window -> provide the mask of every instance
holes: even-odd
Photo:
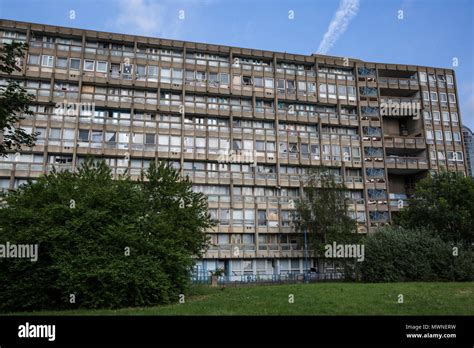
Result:
[[[457,161],[462,162],[463,160],[463,155],[462,151],[455,151],[457,152],[448,151],[448,160],[451,161]]]
[[[95,61],[93,60],[85,60],[84,63],[84,71],[94,71],[94,67]]]
[[[245,217],[245,224],[248,226],[254,226],[255,224],[255,211],[250,209],[246,209],[245,211],[244,209]]]
[[[295,81],[293,80],[288,80],[287,83],[288,91],[293,92],[295,89]]]
[[[438,97],[437,92],[430,92],[431,97],[431,101],[435,102],[438,101]]]
[[[356,87],[354,86],[347,86],[348,95],[350,100],[355,100],[356,94]]]
[[[234,139],[233,142],[233,150],[241,150],[242,148],[242,144],[241,140]]]
[[[187,82],[191,82],[195,80],[194,73],[194,71],[192,70],[186,70],[185,73],[185,78]]]
[[[299,91],[305,92],[306,90],[306,86],[307,88],[306,82],[302,81],[298,81],[297,84],[298,88],[298,92]]]
[[[320,96],[325,98],[326,97],[326,93],[327,89],[326,84],[320,84],[319,88],[319,92]]]
[[[218,244],[229,244],[229,235],[227,234],[218,234]]]
[[[261,141],[257,140],[256,143],[256,151],[260,151],[261,152],[265,151],[265,141]]]
[[[444,122],[449,123],[450,119],[449,114],[449,112],[442,112],[443,123]]]
[[[54,57],[52,56],[47,55],[43,55],[42,58],[41,65],[45,67],[53,67],[54,63]]]
[[[426,136],[427,140],[432,140],[433,138],[433,131],[429,130],[426,131]]]
[[[437,141],[441,141],[443,140],[442,131],[438,130],[436,130],[435,133],[435,138]]]
[[[292,153],[296,153],[300,152],[298,150],[298,144],[296,143],[290,143],[289,146],[289,152]]]
[[[453,88],[454,84],[453,76],[451,75],[446,75],[446,79],[448,88]]]
[[[461,136],[459,132],[453,132],[453,137],[454,141],[459,142],[461,142]]]
[[[61,68],[67,68],[67,58],[58,57],[56,61],[56,67]]]
[[[235,226],[242,226],[243,224],[243,211],[241,210],[235,210],[235,208],[232,212],[233,224]]]
[[[169,136],[167,135],[159,135],[158,138],[158,144],[167,147],[169,144]],[[167,151],[167,149],[162,150],[165,151]]]
[[[151,133],[146,133],[145,142],[145,144],[155,144],[155,134]]]
[[[146,76],[146,66],[142,65],[137,65],[136,76],[137,79],[140,80],[144,80]]]
[[[346,99],[346,93],[347,95],[346,86],[342,85],[338,85],[338,98],[341,99]]]
[[[264,210],[258,210],[258,226],[267,226],[267,220],[266,211]]]
[[[230,210],[228,209],[220,209],[219,216],[219,221],[221,225],[227,225],[229,224],[230,214]]]
[[[455,104],[456,102],[455,94],[453,93],[449,93],[448,95],[449,103],[451,104]]]
[[[277,82],[277,88],[280,93],[285,93],[285,80],[281,79],[280,78]]]
[[[449,131],[445,131],[444,133],[446,142],[451,142],[452,140],[452,133]]]
[[[436,121],[440,121],[440,112],[438,111],[433,111],[433,120]]]
[[[74,140],[74,136],[75,130],[73,129],[64,129],[63,134],[63,139],[66,140]]]
[[[181,84],[182,82],[183,74],[183,70],[181,69],[173,68],[172,71],[173,82]],[[217,77],[217,74],[216,75]]]
[[[164,83],[170,83],[171,79],[171,69],[169,68],[162,68],[161,71],[161,76],[160,81]]]
[[[446,103],[447,101],[447,97],[446,93],[440,92],[440,102],[442,103]]]
[[[155,77],[155,79],[158,75],[158,67],[156,66],[148,66],[148,76],[149,78],[151,77]]]
[[[79,129],[78,140],[84,141],[88,141],[89,134],[89,130],[85,130]]]
[[[213,72],[209,73],[209,82],[210,86],[215,87],[217,87],[219,84],[219,80],[218,73],[211,73]],[[175,77],[174,74],[173,72],[173,77]]]
[[[99,72],[106,73],[107,71],[107,62],[103,61],[99,61],[98,60],[97,65],[96,69],[98,73]]]
[[[225,73],[221,73],[220,76],[220,84],[227,85],[229,84],[229,74]]]
[[[38,65],[39,63],[39,55],[29,55],[28,60],[28,64],[33,65]]]
[[[428,103],[430,99],[429,96],[429,92],[425,91],[423,91],[423,99],[424,101],[428,101]]]
[[[274,152],[275,150],[275,142],[267,142],[266,147],[268,152]]]
[[[202,71],[197,71],[196,74],[196,80],[201,82],[206,80],[206,72]]]
[[[49,134],[49,139],[60,139],[61,137],[61,129],[59,128],[51,128]]]
[[[320,158],[320,149],[319,145],[315,145],[313,143],[310,147],[311,155],[314,159],[319,160]]]
[[[269,89],[273,89],[273,79],[271,78],[265,78],[265,88]]]
[[[72,58],[70,60],[70,69],[76,70],[80,70],[80,59]]]
[[[115,143],[116,141],[116,132],[106,132],[105,137],[105,141],[108,143]]]
[[[327,85],[329,97],[331,98],[335,98],[336,90],[336,85],[330,84]]]
[[[91,140],[94,143],[102,143],[103,136],[103,132],[101,131],[92,131]]]
[[[451,112],[451,119],[453,123],[458,123],[458,116],[457,112]]]
[[[426,84],[427,80],[427,77],[426,72],[421,72],[419,73],[420,77],[420,81],[422,84]]]
[[[45,137],[46,132],[46,128],[37,128],[36,127],[35,132],[39,133],[37,137],[39,139],[44,139]]]

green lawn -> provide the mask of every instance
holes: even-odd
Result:
[[[127,308],[116,310],[82,310],[52,311],[25,313],[14,313],[26,315],[474,315],[474,283],[385,283],[381,284],[345,283],[330,283],[250,286],[242,287],[212,288],[205,286],[194,286],[190,295],[186,296],[184,304],[176,304],[164,306],[137,308]],[[403,295],[404,303],[398,303],[399,294]],[[294,295],[294,303],[289,303],[289,295]]]

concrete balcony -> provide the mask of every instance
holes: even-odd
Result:
[[[426,149],[426,142],[424,137],[408,137],[392,135],[384,135],[384,143],[385,147],[394,148],[420,149]]]
[[[407,89],[418,90],[419,88],[419,84],[417,79],[403,78],[395,78],[379,77],[378,82],[380,88],[399,89]]]
[[[388,156],[385,160],[386,167],[390,169],[390,168],[395,169],[410,169],[425,170],[429,169],[428,160],[422,158],[406,157],[402,157]]]

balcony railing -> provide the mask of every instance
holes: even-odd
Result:
[[[426,146],[426,142],[424,137],[406,137],[398,136],[384,135],[384,142],[386,147],[410,148],[425,148]]]
[[[392,85],[405,86],[418,87],[418,80],[414,79],[396,78],[392,78],[380,77],[378,80],[379,84],[387,84]]]
[[[388,156],[390,157],[386,157],[385,162],[388,168],[393,168],[408,169],[412,168],[417,169],[427,169],[428,167],[428,161],[429,160],[420,158],[402,157],[392,157]]]

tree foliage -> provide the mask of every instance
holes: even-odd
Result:
[[[298,231],[307,231],[308,237],[312,250],[318,254],[324,249],[324,245],[335,241],[338,243],[348,243],[357,239],[356,230],[356,221],[350,217],[348,211],[348,202],[346,198],[347,189],[343,183],[338,183],[333,175],[327,171],[321,168],[316,168],[309,176],[309,178],[304,188],[304,197],[301,201],[297,202],[295,220],[295,224]]]
[[[414,196],[409,202],[409,206],[401,211],[399,217],[395,219],[395,223],[406,228],[412,228],[423,227],[427,230],[437,235],[445,241],[450,241],[462,243],[468,246],[474,242],[474,184],[471,178],[466,177],[459,173],[446,171],[433,174],[420,181],[416,186]]]
[[[155,305],[177,300],[178,295],[187,289],[194,258],[199,257],[208,244],[205,231],[214,225],[207,212],[207,200],[203,194],[193,192],[191,181],[182,178],[169,164],[152,162],[139,181],[133,181],[126,175],[114,181],[110,170],[103,161],[97,162],[88,159],[75,173],[65,172],[53,172],[6,195],[6,206],[0,210],[0,243],[39,244],[39,256],[36,263],[26,259],[0,259],[0,311],[79,308],[108,308]],[[70,303],[71,294],[75,295],[75,303]]]
[[[34,114],[29,109],[33,102],[33,98],[27,92],[16,80],[9,79],[6,86],[0,86],[0,156],[5,156],[8,151],[13,150],[20,150],[23,145],[30,147],[34,146],[37,134],[30,134],[20,127],[16,126],[19,121],[25,118],[25,116]],[[27,48],[26,44],[13,42],[15,43],[5,44],[0,49],[0,71],[4,73],[11,74],[15,71],[22,71],[17,63],[18,59],[24,56],[24,53]]]
[[[395,226],[387,226],[365,237],[363,241],[365,248],[365,261],[357,264],[363,281],[372,282],[430,281],[472,281],[474,277],[474,256],[472,250],[462,245],[444,241],[438,235],[434,235],[424,229],[407,229]]]

